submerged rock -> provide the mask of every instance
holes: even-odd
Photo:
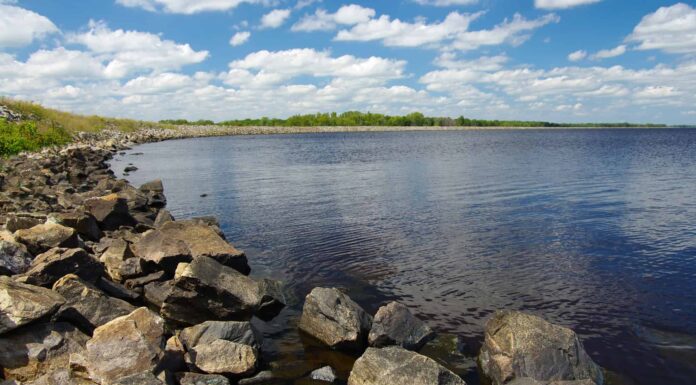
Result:
[[[526,377],[539,381],[578,380],[590,380],[599,385],[603,384],[603,375],[600,367],[594,363],[584,349],[577,336],[571,329],[552,324],[539,317],[515,311],[497,311],[486,324],[485,339],[479,355],[479,363],[483,374],[495,385],[503,384],[515,379]]]
[[[6,276],[0,276],[0,334],[4,333],[53,313],[66,301],[60,294],[44,288],[17,282]]]
[[[406,350],[400,347],[392,346],[381,349],[370,348],[355,362],[348,381],[348,385],[402,385],[407,384],[430,385],[466,385],[465,381],[433,360],[417,353]]]
[[[310,373],[309,378],[313,380],[321,381],[331,383],[335,382],[338,379],[336,371],[330,366],[325,366],[315,370]]]
[[[368,335],[372,322],[372,317],[366,313],[363,309],[345,294],[334,288],[315,288],[307,295],[299,325],[299,329],[331,347],[338,349],[359,350],[366,345]]]
[[[417,318],[410,312],[406,306],[397,302],[392,302],[384,306],[380,307],[375,316],[372,324],[372,328],[369,334],[368,339],[370,346],[378,347],[382,347],[390,345],[397,345],[409,350],[418,350],[430,339],[434,336],[434,332],[423,322]]]

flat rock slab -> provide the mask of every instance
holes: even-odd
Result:
[[[137,308],[126,302],[109,296],[90,284],[82,280],[77,276],[73,274],[69,274],[58,280],[53,286],[53,290],[60,294],[66,299],[66,303],[62,305],[56,314],[57,319],[68,321],[84,330],[90,333],[97,327],[101,326],[119,317],[129,314]]]
[[[141,373],[154,371],[164,356],[164,321],[158,316],[146,308],[139,308],[126,316],[117,318],[95,329],[93,337],[86,345],[86,349],[83,357],[84,364],[93,380],[103,383],[110,383],[122,378]]]
[[[402,385],[407,384],[430,385],[466,385],[465,381],[430,358],[395,346],[380,349],[370,347],[355,363],[348,380],[348,385]]]
[[[6,276],[0,276],[0,335],[21,326],[53,313],[66,301],[60,294],[44,288],[17,282]]]
[[[422,321],[417,318],[410,312],[406,306],[397,302],[392,302],[384,306],[380,307],[375,316],[372,324],[372,328],[369,334],[368,339],[370,346],[377,347],[382,347],[392,345],[397,345],[409,350],[418,350],[430,339],[434,336],[434,332]]]
[[[345,294],[335,288],[315,288],[307,295],[299,325],[299,329],[332,348],[351,350],[359,350],[366,345],[368,335],[372,322],[372,317],[365,312],[362,308]]]
[[[504,384],[516,378],[530,378],[538,381],[579,380],[590,380],[599,385],[603,384],[603,375],[600,367],[594,363],[585,351],[576,334],[569,328],[552,324],[537,316],[515,311],[498,311],[486,323],[484,343],[479,354],[479,361],[482,372],[494,385]]]
[[[73,248],[78,247],[79,243],[77,233],[74,229],[55,223],[40,224],[29,229],[18,230],[15,234],[17,241],[26,245],[30,252],[35,255],[42,253],[52,248],[57,247]]]
[[[91,283],[95,283],[100,279],[103,274],[103,268],[102,264],[84,250],[79,248],[68,249],[60,248],[55,248],[37,256],[33,261],[29,270],[20,276],[20,280],[26,283],[39,286],[50,287],[59,279],[68,274],[74,274],[86,281]]]

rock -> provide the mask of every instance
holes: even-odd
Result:
[[[182,344],[188,349],[192,348],[200,344],[207,344],[219,339],[235,342],[242,344],[249,345],[256,348],[260,348],[261,341],[262,337],[250,322],[222,321],[206,321],[206,322],[190,327],[183,329],[178,336]]]
[[[58,369],[51,371],[32,381],[24,384],[27,385],[54,385],[58,384],[63,385],[98,385],[93,382],[79,377],[74,376],[72,372],[69,369],[59,368]],[[1,385],[5,383],[0,383]]]
[[[105,324],[116,318],[129,314],[135,310],[135,307],[124,301],[114,298],[108,296],[90,284],[82,280],[77,276],[73,274],[69,274],[58,280],[53,286],[53,290],[62,295],[66,300],[56,314],[56,319],[68,321],[91,334],[95,328]]]
[[[16,231],[25,229],[29,229],[35,226],[42,224],[46,221],[46,215],[42,214],[24,213],[16,213],[9,216],[6,221],[5,224],[6,229],[12,233],[16,232]]]
[[[365,346],[373,318],[367,314],[362,308],[346,295],[335,288],[315,288],[307,295],[299,325],[300,330],[319,340],[330,347],[335,349],[358,350]]]
[[[364,354],[356,361],[348,379],[348,385],[400,385],[407,384],[430,385],[467,385],[462,379],[433,360],[417,353],[406,350],[400,347],[392,346],[381,349],[375,348],[368,348]]]
[[[100,289],[110,296],[116,298],[131,302],[138,301],[141,297],[141,295],[124,287],[123,285],[110,281],[102,277],[97,283],[98,288]]]
[[[168,339],[165,346],[165,355],[160,366],[171,373],[179,372],[186,369],[185,354],[186,350],[183,344],[176,335]]]
[[[603,384],[603,376],[600,367],[592,361],[583,348],[576,334],[570,329],[550,323],[539,317],[515,311],[497,311],[486,324],[485,339],[479,355],[479,363],[482,373],[495,385],[506,383],[516,378],[527,377],[540,381],[569,380],[582,380],[589,379],[599,385]]]
[[[124,172],[127,173],[134,171],[137,171],[138,169],[137,167],[133,166],[128,166],[124,168]]]
[[[409,350],[418,350],[434,335],[433,331],[424,323],[413,315],[406,306],[397,302],[392,302],[384,306],[380,307],[375,316],[372,324],[372,328],[367,339],[371,347],[382,347],[392,345],[397,345]]]
[[[210,258],[201,256],[195,259],[189,264],[183,263],[179,265],[172,287],[161,309],[161,313],[165,318],[185,324],[196,324],[209,320],[249,320],[261,303],[261,297],[258,283],[250,278],[229,267],[225,266]]]
[[[164,302],[171,293],[172,292],[173,282],[171,281],[156,281],[147,284],[143,286],[144,296],[145,302],[157,308],[162,308]]]
[[[325,366],[315,370],[310,373],[309,378],[313,380],[322,381],[330,383],[336,382],[338,378],[336,371],[330,366]]]
[[[596,385],[593,381],[588,379],[584,380],[566,381],[539,381],[526,377],[521,378],[517,378],[506,384],[509,385]]]
[[[221,375],[209,374],[187,373],[180,373],[176,375],[180,385],[230,385],[230,381],[225,377]]]
[[[11,275],[23,273],[29,269],[33,258],[28,252],[27,248],[22,244],[8,241],[0,240],[0,275]]]
[[[94,258],[84,250],[79,248],[71,249],[55,248],[37,256],[33,261],[29,270],[20,276],[20,280],[26,283],[39,286],[50,287],[59,279],[68,274],[74,274],[86,281],[92,283],[96,283],[103,274],[103,266]]]
[[[11,378],[15,378],[21,381],[27,381],[56,370],[68,368],[70,354],[82,352],[89,337],[68,323],[59,322],[57,323],[43,323],[27,325],[0,336],[0,367],[4,369],[4,376]],[[63,384],[60,382],[54,382],[48,384]]]
[[[153,225],[156,228],[158,228],[165,224],[165,223],[170,222],[175,220],[174,218],[168,210],[163,209],[158,212],[158,213]]]
[[[94,241],[98,241],[101,237],[101,231],[95,218],[90,214],[85,212],[75,211],[77,212],[61,213],[53,213],[48,216],[48,222],[55,223],[75,229],[78,233],[86,239]]]
[[[29,285],[17,282],[6,276],[0,276],[0,335],[18,327],[54,313],[65,301],[61,295],[45,288]]]
[[[102,254],[99,259],[104,265],[107,275],[113,280],[119,282],[123,280],[122,271],[122,266],[126,260],[130,259],[135,257],[128,242],[122,239],[114,239],[106,250]],[[134,272],[129,269],[127,268],[123,270],[126,274]],[[134,276],[129,276],[125,278],[130,278]]]
[[[144,184],[138,189],[142,192],[147,196],[147,205],[150,207],[155,207],[157,208],[166,206],[166,198],[163,193],[164,192],[164,188],[161,180],[158,179]]]
[[[139,190],[145,193],[163,193],[164,191],[163,183],[162,183],[161,179],[157,179],[152,181],[148,182],[145,183],[140,186]]]
[[[145,276],[126,280],[124,283],[125,287],[129,289],[134,289],[142,287],[150,283],[160,281],[164,281],[166,273],[163,271],[159,271]]]
[[[153,373],[149,372],[144,372],[124,377],[117,380],[111,383],[111,385],[164,385],[166,384],[156,377]]]
[[[160,228],[145,234],[141,240],[133,246],[135,253],[143,259],[157,263],[171,269],[176,267],[175,263],[186,262],[201,257],[209,257],[226,266],[234,268],[244,274],[248,274],[250,270],[244,253],[236,249],[222,238],[212,227],[195,220],[189,221],[172,221],[164,223]]]
[[[129,213],[127,200],[114,193],[100,197],[87,199],[85,202],[85,207],[95,218],[98,222],[102,230],[116,230],[122,226],[134,226],[136,223]]]
[[[275,376],[272,371],[265,370],[267,371],[262,371],[258,373],[252,377],[241,379],[238,381],[238,385],[262,385],[279,384],[280,379]]]
[[[120,264],[119,272],[115,275],[122,279],[126,279],[127,280],[142,277],[147,275],[150,270],[146,262],[140,258],[136,257],[127,259]]]
[[[188,354],[193,365],[202,371],[207,373],[218,374],[245,375],[253,373],[256,368],[258,357],[257,349],[247,345],[221,339],[217,339],[209,343],[197,345],[191,349]]]
[[[29,229],[19,230],[15,232],[15,236],[18,241],[26,245],[29,251],[35,255],[42,253],[54,247],[62,247],[71,248],[78,247],[79,243],[77,233],[74,229],[54,223],[45,223],[33,227]]]
[[[91,377],[100,383],[109,383],[128,376],[145,372],[154,373],[164,356],[164,323],[161,318],[146,308],[139,308],[128,315],[117,318],[95,329],[93,338],[87,342],[84,357],[84,363]]]
[[[261,320],[268,321],[276,317],[285,306],[286,301],[281,282],[269,279],[260,279],[258,282],[261,301],[255,315]]]

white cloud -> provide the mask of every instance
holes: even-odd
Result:
[[[635,93],[635,97],[640,98],[645,98],[649,99],[671,97],[679,94],[675,87],[667,86],[649,86],[642,89]]]
[[[125,76],[133,71],[149,69],[149,70],[162,71],[182,68],[182,66],[201,62],[208,57],[208,51],[195,51],[187,44],[179,44],[170,40],[163,40],[159,35],[137,31],[111,30],[105,23],[90,21],[90,29],[84,33],[68,35],[68,42],[82,44],[95,53],[110,58],[106,70],[107,75],[118,78]]]
[[[259,3],[263,0],[116,0],[116,3],[128,7],[134,7],[141,8],[145,10],[153,12],[161,10],[168,13],[191,14],[210,11],[226,11],[234,8],[243,3]]]
[[[519,45],[529,38],[529,32],[551,23],[557,23],[561,20],[556,14],[548,14],[533,20],[525,19],[521,14],[515,14],[511,20],[506,19],[503,23],[496,25],[493,29],[476,31],[465,32],[458,35],[453,44],[453,48],[464,50],[472,50],[484,46],[506,44],[510,44],[514,46]]]
[[[586,58],[588,55],[587,51],[583,50],[579,50],[573,52],[568,55],[568,60],[574,62],[580,61]]]
[[[599,60],[604,59],[611,58],[623,55],[627,49],[626,45],[620,45],[612,49],[601,50],[591,56],[592,60]]]
[[[355,4],[351,4],[340,7],[335,13],[330,13],[325,10],[321,9],[316,10],[314,15],[306,15],[292,27],[292,31],[301,31],[308,32],[322,30],[334,30],[339,24],[346,25],[352,25],[366,22],[375,16],[375,9],[367,8]]]
[[[474,69],[478,71],[494,71],[502,69],[504,64],[510,59],[506,55],[484,56],[475,59],[463,60],[457,59],[457,54],[450,52],[443,52],[434,62],[437,66],[449,69],[463,69],[467,68]]]
[[[687,4],[682,3],[678,3],[668,7],[662,7],[653,13],[646,15],[634,29],[631,35],[628,36],[626,41],[639,44],[635,49],[644,50],[662,50],[669,53],[686,54],[691,54],[696,53],[696,9]]]
[[[261,19],[261,28],[277,28],[281,26],[287,19],[291,14],[291,10],[287,9],[276,9],[264,15]]]
[[[535,0],[535,7],[542,9],[565,9],[583,5],[591,4],[600,2],[602,0]]]
[[[307,7],[315,3],[323,1],[321,0],[298,0],[294,8],[297,9],[302,9]]]
[[[238,46],[243,44],[247,42],[252,34],[248,31],[241,31],[236,33],[231,37],[231,38],[229,42],[230,45],[234,46]]]
[[[34,12],[16,6],[0,4],[0,48],[11,47],[19,47],[27,45],[33,41],[44,37],[50,34],[59,32],[58,28],[47,18]]]
[[[444,7],[451,6],[466,5],[470,5],[478,3],[478,0],[412,0],[421,5],[431,6]]]
[[[398,46],[413,47],[437,43],[460,36],[467,31],[470,23],[479,17],[482,13],[468,14],[461,14],[457,12],[452,12],[440,23],[427,24],[423,21],[417,21],[413,23],[405,22],[398,19],[392,19],[387,15],[383,15],[376,19],[372,19],[366,22],[355,25],[352,29],[339,31],[335,38],[339,41],[367,41],[382,40],[386,46]]]

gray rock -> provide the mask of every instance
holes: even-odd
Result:
[[[433,360],[417,353],[406,350],[400,347],[392,346],[381,349],[375,348],[368,348],[364,354],[356,361],[349,377],[348,385],[400,385],[407,384],[430,385],[467,385],[462,379]]]
[[[8,241],[0,240],[0,275],[13,275],[22,273],[29,269],[33,258],[28,252],[27,248],[22,244]]]
[[[392,345],[397,345],[409,350],[418,350],[430,339],[434,336],[434,332],[423,322],[417,318],[410,312],[406,306],[397,302],[392,302],[384,306],[380,307],[375,316],[372,324],[372,328],[369,334],[368,339],[370,346],[377,347],[382,347]]]
[[[92,339],[87,342],[83,357],[84,364],[91,377],[98,382],[109,383],[124,377],[147,372],[154,373],[164,357],[164,321],[158,316],[146,308],[139,308],[126,316],[117,318],[95,329]]]
[[[13,233],[19,230],[28,229],[43,223],[46,221],[46,215],[41,214],[25,213],[14,213],[8,217],[6,221],[5,226],[7,230]]]
[[[137,255],[144,259],[161,265],[168,270],[173,270],[179,262],[186,262],[201,257],[209,257],[226,266],[231,267],[246,275],[250,271],[245,254],[241,251],[236,249],[226,241],[210,226],[195,220],[188,221],[174,221],[166,222],[156,230],[146,233],[140,241],[134,245],[134,250]]]
[[[35,255],[42,253],[54,247],[62,247],[71,248],[78,247],[79,243],[77,233],[74,229],[54,223],[45,223],[33,227],[29,229],[18,230],[15,234],[17,241],[25,244],[30,252]]]
[[[70,274],[61,278],[53,285],[53,289],[64,297],[66,301],[57,312],[55,316],[56,319],[67,321],[90,333],[96,328],[109,322],[116,318],[129,314],[135,310],[136,308],[125,301],[109,297],[98,289],[90,284],[82,280],[76,275]]]
[[[124,377],[117,380],[109,384],[112,385],[164,385],[166,384],[156,377],[153,373],[149,372],[144,372]]]
[[[179,334],[179,338],[183,345],[188,349],[192,348],[200,344],[207,344],[213,342],[214,340],[221,339],[248,345],[252,346],[256,348],[260,348],[262,337],[260,333],[254,328],[250,322],[226,321],[206,321],[206,322],[183,329]]]
[[[159,281],[163,281],[166,277],[166,273],[163,271],[159,271],[147,275],[142,277],[135,278],[129,279],[124,282],[125,287],[129,289],[135,289],[140,288],[150,283]]]
[[[255,372],[258,360],[258,353],[257,349],[251,346],[221,339],[217,339],[209,343],[204,344],[200,344],[190,349],[187,355],[194,366],[204,372],[214,374],[225,374],[241,376],[251,374]]]
[[[97,287],[103,291],[107,294],[112,297],[131,302],[138,301],[142,296],[134,291],[133,291],[126,288],[122,285],[118,283],[112,282],[102,277],[97,283]]]
[[[40,287],[19,283],[6,276],[0,276],[0,335],[18,327],[54,313],[65,301],[61,295],[50,290]]]
[[[74,274],[86,281],[91,283],[95,283],[100,279],[103,274],[103,266],[93,257],[84,250],[77,248],[71,249],[55,248],[37,256],[33,261],[29,270],[20,276],[20,280],[26,283],[39,286],[50,287],[59,279],[68,274]]]
[[[359,350],[366,345],[368,335],[373,319],[364,310],[345,294],[335,288],[315,288],[307,295],[299,325],[300,330],[312,336],[330,347],[337,349]]]
[[[102,230],[116,230],[122,226],[133,226],[136,224],[129,212],[128,203],[126,199],[120,197],[115,193],[100,197],[87,199],[85,202],[85,208],[94,216]]]
[[[163,193],[164,191],[163,183],[162,183],[161,179],[158,179],[142,184],[139,189],[143,192],[146,193],[154,192],[157,193]]]
[[[497,311],[486,324],[485,339],[479,355],[479,364],[484,375],[495,385],[504,384],[516,378],[527,377],[538,381],[579,380],[589,379],[599,385],[603,384],[603,376],[600,367],[592,361],[583,348],[576,334],[570,329],[550,323],[539,317],[515,311]]]
[[[192,373],[188,372],[186,373],[178,373],[177,376],[180,385],[230,385],[230,381],[225,377],[221,375],[210,374],[206,374]]]
[[[276,317],[282,310],[285,307],[286,301],[282,283],[279,281],[268,279],[262,279],[258,281],[260,297],[261,297],[260,303],[255,315],[261,320],[268,321]]]
[[[57,323],[36,323],[27,325],[0,336],[0,367],[4,368],[4,373],[7,377],[29,380],[48,374],[56,370],[68,368],[70,354],[82,352],[89,337],[68,323],[59,322]],[[49,382],[49,384],[63,384],[60,382]]]
[[[309,378],[313,380],[322,381],[330,383],[337,381],[337,374],[335,370],[330,366],[325,366],[315,370],[310,373]]]
[[[238,381],[238,385],[261,385],[278,384],[282,379],[275,377],[272,371],[262,371],[258,373],[252,377],[242,379]]]

